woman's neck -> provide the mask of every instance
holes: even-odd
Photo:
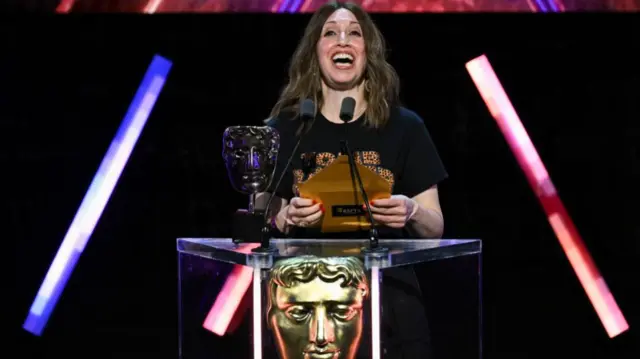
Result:
[[[343,99],[347,97],[351,97],[356,100],[356,105],[352,121],[356,120],[365,112],[367,104],[364,99],[364,85],[362,84],[350,90],[342,91],[334,90],[323,84],[322,93],[323,91],[323,104],[320,111],[325,118],[331,122],[340,124],[344,123],[339,116]]]

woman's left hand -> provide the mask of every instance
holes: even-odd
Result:
[[[387,199],[382,199],[374,200],[370,202],[373,219],[378,223],[393,228],[403,228],[409,220],[417,211],[420,205],[414,200],[403,195],[394,195]]]

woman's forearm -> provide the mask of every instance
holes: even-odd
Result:
[[[415,214],[411,217],[407,223],[408,230],[416,237],[421,238],[441,238],[444,228],[444,222],[442,214],[438,211],[418,205],[418,208]]]

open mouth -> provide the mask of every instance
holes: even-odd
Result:
[[[354,58],[352,54],[340,52],[338,53],[337,53],[332,56],[332,60],[335,66],[340,69],[349,69],[353,66]]]
[[[305,359],[308,357],[310,359],[330,359],[337,358],[340,352],[336,351],[324,352],[320,352],[314,351],[316,352],[307,352],[305,356]]]

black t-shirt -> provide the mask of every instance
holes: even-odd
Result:
[[[447,173],[445,169],[423,120],[414,112],[402,107],[394,107],[391,111],[389,120],[385,126],[378,129],[370,128],[364,124],[364,115],[352,122],[345,124],[337,124],[329,121],[323,116],[319,114],[304,137],[277,192],[277,196],[289,200],[296,195],[296,184],[305,181],[331,163],[341,152],[340,141],[346,139],[356,161],[372,169],[388,181],[392,188],[392,194],[401,194],[411,198],[432,187],[447,177]],[[280,133],[281,144],[275,178],[279,177],[287,162],[299,137],[301,122],[291,116],[282,115],[269,121],[268,125],[275,128]],[[292,236],[298,238],[321,238],[326,236],[317,229],[308,228],[295,228]],[[408,238],[408,232],[383,227],[379,229],[380,238]],[[341,237],[366,238],[367,231],[357,233],[329,234],[331,238]]]
[[[427,190],[447,177],[447,173],[444,167],[423,120],[415,113],[403,107],[394,107],[391,112],[389,121],[384,127],[376,129],[365,126],[363,117],[346,124],[332,123],[319,113],[309,131],[305,134],[280,187],[275,194],[288,200],[296,195],[296,184],[307,179],[331,163],[341,152],[340,140],[346,139],[357,161],[375,171],[391,184],[393,194],[401,194],[410,198]],[[386,353],[385,358],[430,358],[429,332],[420,287],[412,267],[406,266],[383,270],[383,317],[383,346]],[[275,177],[279,178],[289,158],[298,139],[301,122],[289,115],[284,114],[269,121],[268,125],[278,130],[281,138],[281,143]],[[321,233],[319,229],[295,228],[290,237],[297,238],[366,238],[367,232],[331,233]],[[379,229],[380,238],[409,238],[409,234],[405,231],[383,227]],[[365,336],[357,357],[367,357],[370,346]]]

